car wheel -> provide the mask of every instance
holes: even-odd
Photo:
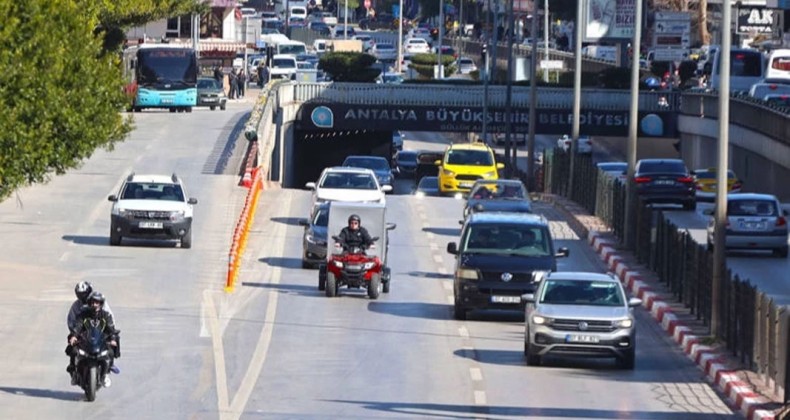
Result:
[[[526,359],[526,364],[529,366],[540,366],[542,362],[542,357],[539,355],[534,353],[531,348],[529,342],[525,341],[524,346],[524,352]]]
[[[116,231],[115,226],[111,226],[110,239],[109,241],[111,246],[117,246],[121,244],[122,238],[121,234],[120,233]]]
[[[191,233],[191,229],[189,229],[184,236],[182,236],[180,241],[181,245],[181,248],[186,249],[187,249],[191,248],[192,242]]]
[[[369,298],[374,300],[378,298],[380,294],[381,282],[381,278],[380,274],[373,274],[367,288],[368,296]]]
[[[186,107],[185,112],[190,113],[192,112],[192,107]]]
[[[319,263],[318,269],[319,273],[318,278],[319,276],[318,289],[320,291],[324,291],[326,287],[326,280],[327,274],[326,265],[320,264]]]
[[[709,237],[707,240],[707,243],[706,250],[710,252],[714,250],[714,246]]]
[[[338,292],[338,288],[337,281],[335,275],[331,272],[327,272],[326,277],[325,293],[327,297],[333,297],[337,296]]]
[[[312,264],[307,261],[303,260],[302,259],[301,267],[304,269],[310,269],[312,268]]]
[[[683,205],[684,210],[696,211],[697,204],[695,200],[691,200],[693,201],[685,202]]]
[[[618,361],[619,366],[623,369],[629,370],[633,370],[635,367],[635,349],[633,348],[625,353]]]
[[[775,249],[773,254],[779,257],[786,258],[788,257],[788,246],[784,246],[786,247]]]
[[[226,103],[222,103],[224,104],[220,105],[220,110],[224,110],[222,111],[226,110]]]
[[[170,113],[174,113],[178,111],[177,110],[176,108],[170,108],[169,111]]]
[[[456,302],[454,306],[454,318],[457,320],[467,320],[467,310]]]
[[[216,110],[216,106],[211,106],[209,107],[211,111],[212,111]]]

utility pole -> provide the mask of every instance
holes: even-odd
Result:
[[[532,32],[532,47],[530,65],[530,93],[529,128],[527,151],[527,187],[530,192],[535,190],[534,179],[535,145],[536,126],[537,90],[537,37],[536,35],[538,26],[537,19],[537,2],[534,2],[533,19],[530,31]],[[549,3],[546,0],[544,7]],[[547,10],[544,10],[544,14],[547,14]],[[544,75],[547,74],[544,68]]]
[[[345,0],[344,9],[344,40],[348,40],[348,30],[347,32],[348,26],[348,0]]]
[[[544,0],[544,60],[549,60],[549,0]],[[544,68],[543,74],[543,78],[544,82],[549,83],[549,78],[548,73]]]
[[[491,34],[489,30],[483,49],[484,53],[484,59],[482,64],[484,67],[484,79],[483,81],[484,85],[483,108],[482,134],[483,142],[488,143],[488,108],[490,69],[491,43]],[[486,17],[486,21],[488,24],[489,19],[492,19],[491,13],[492,9],[491,5],[493,0],[487,0],[488,12]],[[484,25],[488,27],[490,25]]]
[[[513,60],[513,44],[515,32],[514,28],[513,1],[507,1],[507,8],[506,42],[507,50],[507,67],[505,116],[506,120],[505,125],[505,159],[508,164],[506,168],[506,177],[509,178],[513,176],[514,171],[513,160],[511,154],[514,148],[512,143],[512,98]]]
[[[575,65],[574,66],[574,76],[573,105],[572,110],[573,114],[572,125],[571,147],[569,148],[570,154],[569,196],[572,196],[573,186],[574,164],[578,140],[580,132],[581,94],[582,53],[582,26],[580,23],[584,17],[583,14],[583,2],[580,0],[577,3],[577,18],[574,27],[575,32],[574,41],[575,45],[574,52]]]
[[[442,46],[444,34],[444,1],[440,0],[439,3],[440,8],[439,25],[439,30],[437,44],[438,71],[438,75],[437,79],[444,79],[444,71],[442,61]]]
[[[398,48],[397,61],[396,68],[398,73],[402,73],[402,67],[403,55],[402,51],[403,29],[403,0],[399,0],[399,16],[397,48]]]
[[[715,337],[719,336],[720,307],[719,303],[720,289],[725,273],[725,243],[728,177],[729,115],[731,60],[732,37],[731,33],[732,9],[731,3],[727,1],[722,4],[721,50],[720,81],[718,101],[718,131],[719,136],[716,173],[717,182],[714,229],[713,276],[711,295],[711,335]]]
[[[633,178],[637,157],[638,129],[639,76],[640,67],[639,60],[641,41],[643,0],[636,0],[635,5],[634,33],[632,39],[631,82],[629,125],[627,149],[628,175],[626,189],[626,205],[624,242],[627,247],[635,247],[635,226],[637,201]]]

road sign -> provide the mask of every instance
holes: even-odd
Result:
[[[690,12],[667,12],[663,11],[661,12],[655,12],[655,21],[691,21]]]
[[[652,52],[654,52],[653,61],[661,62],[666,61],[671,61],[675,62],[688,60],[689,54],[689,50],[685,48],[657,48]]]
[[[690,32],[691,26],[691,21],[686,21],[677,20],[673,21],[657,21],[655,25],[655,30],[657,33],[668,34],[680,33],[681,34]]]
[[[656,12],[655,15],[653,46],[657,49],[682,49],[687,50],[690,46],[690,38],[691,24],[689,12]],[[676,53],[666,53],[669,54],[678,54]],[[672,56],[677,58],[677,55]]]
[[[564,67],[564,62],[561,60],[541,60],[540,63],[540,68],[544,70],[562,70]]]

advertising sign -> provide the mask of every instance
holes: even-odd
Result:
[[[736,30],[737,34],[749,34],[753,33],[764,34],[773,34],[773,28],[774,14],[772,9],[758,6],[742,6],[737,9]]]
[[[603,39],[632,39],[634,31],[635,13],[636,7],[635,0],[590,0],[584,4],[583,36],[583,42],[597,42]]]

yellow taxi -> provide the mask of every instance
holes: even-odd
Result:
[[[440,167],[438,172],[439,190],[441,194],[468,193],[477,179],[498,179],[498,170],[504,168],[504,164],[496,162],[493,150],[481,141],[477,143],[463,143],[453,144],[447,147],[441,160],[437,160],[436,165]]]
[[[716,177],[716,168],[706,168],[693,171],[696,190],[696,198],[700,201],[710,201],[715,199],[717,186]],[[741,192],[742,182],[738,179],[736,175],[732,170],[728,170],[728,193],[737,193]]]

